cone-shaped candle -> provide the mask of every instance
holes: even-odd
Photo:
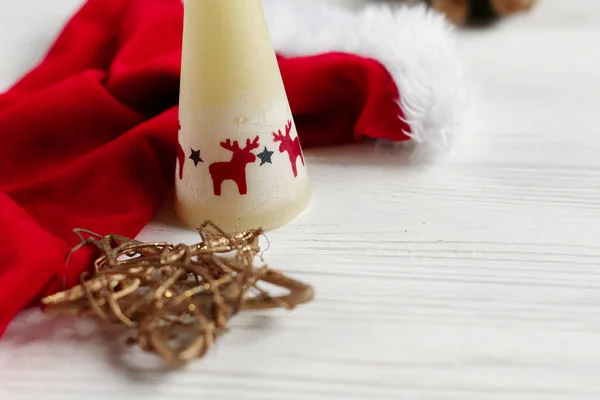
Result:
[[[196,227],[206,220],[210,220],[229,232],[257,228],[272,229],[289,222],[305,209],[310,201],[312,193],[303,155],[260,0],[185,0],[183,46],[180,98],[180,124],[176,182],[175,207],[179,218],[189,226]]]

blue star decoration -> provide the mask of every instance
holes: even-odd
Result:
[[[204,162],[201,157],[200,150],[197,150],[191,149],[191,154],[189,158],[193,161],[194,161],[195,166],[197,167],[200,162]]]
[[[272,160],[271,158],[274,153],[273,151],[270,151],[265,147],[263,151],[257,155],[261,160],[261,162],[260,166],[262,166],[267,163],[272,164]]]

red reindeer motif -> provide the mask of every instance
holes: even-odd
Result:
[[[285,128],[286,132],[285,137],[279,129],[277,133],[273,133],[274,137],[274,142],[281,142],[279,149],[280,153],[288,152],[288,153],[294,177],[297,177],[297,159],[299,156],[304,166],[305,164],[301,147],[300,141],[298,137],[292,140],[290,136],[291,131],[292,127],[292,121],[288,121],[288,122]]]
[[[185,153],[181,145],[178,142],[177,147],[177,158],[179,170],[179,180],[183,179],[183,172],[185,160]]]
[[[177,158],[177,162],[179,169],[179,179],[182,180],[183,178],[183,172],[185,161],[185,153],[181,145],[178,140],[177,147],[177,154],[176,152]],[[181,125],[182,124],[178,123],[178,132],[181,131]]]
[[[246,165],[256,162],[257,156],[250,151],[259,148],[259,135],[252,142],[247,138],[246,145],[242,150],[236,140],[232,144],[230,139],[220,144],[224,149],[232,151],[233,155],[231,160],[227,162],[215,162],[208,167],[213,180],[214,194],[221,197],[222,189],[222,183],[227,180],[233,180],[236,184],[241,195],[247,195],[246,169]]]

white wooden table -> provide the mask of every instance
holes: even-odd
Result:
[[[600,102],[600,3],[588,0],[542,0],[533,13],[508,20],[491,29],[460,32],[460,50],[482,84],[469,131],[448,157],[430,165],[412,165],[401,155],[382,156],[363,146],[306,152],[316,193],[312,208],[294,223],[269,234],[271,248],[266,257],[270,264],[316,286],[317,300],[290,313],[276,311],[238,317],[208,356],[184,371],[168,374],[157,372],[154,358],[115,346],[113,337],[85,321],[42,319],[37,311],[20,316],[0,343],[0,399],[272,399],[276,400],[343,399],[571,400],[600,398]],[[79,1],[0,0],[0,84],[5,87],[36,62]],[[145,230],[140,238],[192,242],[197,240],[195,233],[175,228],[167,211]]]

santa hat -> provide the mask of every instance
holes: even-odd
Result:
[[[181,0],[88,0],[67,24],[43,61],[0,97],[0,233],[0,335],[18,311],[37,302],[41,296],[78,283],[80,275],[90,267],[93,255],[90,249],[76,253],[67,264],[67,255],[79,241],[72,231],[81,227],[103,235],[114,233],[134,238],[152,218],[174,184],[178,118],[178,102],[183,10]],[[372,6],[356,12],[306,0],[291,2],[268,0],[264,4],[290,103],[303,148],[350,143],[365,137],[398,142],[410,141],[426,145],[445,146],[451,143],[463,110],[464,81],[448,25],[441,16],[419,6],[394,9]]]
[[[346,7],[322,0],[262,0],[275,47],[279,53],[291,56],[304,56],[340,52],[364,57],[381,63],[392,78],[398,92],[399,118],[407,124],[401,131],[422,150],[428,152],[449,149],[461,127],[468,107],[469,93],[462,62],[457,52],[453,32],[454,28],[443,15],[430,9],[424,3],[391,5],[374,2],[358,7]],[[366,130],[366,136],[377,136]]]

